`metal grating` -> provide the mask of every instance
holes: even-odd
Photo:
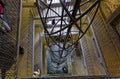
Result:
[[[15,79],[17,75],[17,55],[18,57],[17,50],[18,43],[19,23],[20,21],[19,20],[20,16],[19,18],[20,14],[20,7],[21,1],[19,0],[4,0],[5,7],[4,8],[4,15],[3,13],[4,19],[5,17],[7,21],[10,26],[12,26],[12,31],[8,33],[2,33],[4,32],[0,31],[0,68],[1,72],[0,74],[2,77],[2,79]],[[3,26],[5,25],[1,22],[0,21],[2,27]]]
[[[20,63],[18,64],[23,64],[22,67],[24,64],[25,72],[24,72],[26,75],[26,77],[32,77],[34,64],[33,61],[34,61],[33,56],[34,58],[33,51],[34,53],[33,48],[33,35],[34,37],[33,32],[34,34],[33,29],[34,27],[33,26],[34,20],[33,22],[33,17],[31,11],[31,9],[28,13],[28,18],[27,16],[28,20],[28,23],[27,21],[28,25],[21,31],[21,38],[20,36],[21,41],[20,39],[20,44],[24,49],[24,54],[20,55],[20,60],[21,58],[26,60],[24,61],[23,61]],[[24,76],[22,75],[21,77],[22,72],[23,74],[22,69],[24,69],[20,66],[18,69],[18,71],[21,71],[17,73],[19,73],[18,77],[20,77],[20,78]],[[26,56],[24,57],[22,58],[22,56]]]

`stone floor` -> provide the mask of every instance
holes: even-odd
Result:
[[[86,75],[84,65],[83,67],[82,59],[79,57],[75,57],[73,62],[72,65],[72,76],[81,76]]]

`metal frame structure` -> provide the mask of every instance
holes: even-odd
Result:
[[[59,52],[59,58],[57,55],[57,57],[59,60],[55,62],[59,65],[60,60],[61,60],[64,59],[63,53],[65,52],[63,51],[68,51],[68,54],[64,57],[66,57],[74,50],[76,45],[78,44],[80,39],[84,36],[91,25],[94,19],[99,7],[100,3],[101,0],[93,0],[95,1],[87,0],[59,0],[59,2],[57,3],[54,2],[54,0],[49,0],[49,2],[42,0],[36,0],[39,14],[43,25],[45,37],[46,38],[46,42],[49,48],[52,52],[56,52],[56,50],[54,51],[51,47],[55,45],[59,47],[58,48],[57,52]],[[49,21],[53,22],[51,21],[54,19],[58,21],[55,21],[55,24],[48,24]],[[83,24],[86,23],[89,25],[86,27],[84,27]],[[88,16],[91,19],[89,23],[88,21]],[[58,8],[60,7],[59,11],[57,11],[57,7]],[[56,28],[60,28],[58,29],[56,31]],[[78,30],[73,30],[73,29],[77,29]],[[54,56],[56,56],[55,53]],[[49,14],[52,13],[51,15]],[[89,15],[92,14],[94,15]],[[73,37],[76,36],[75,38]],[[62,42],[62,46],[61,44]],[[60,11],[62,12],[59,12]],[[52,56],[51,57],[52,59]]]

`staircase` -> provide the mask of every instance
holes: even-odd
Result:
[[[101,52],[103,56],[106,66],[106,67],[108,71],[108,75],[115,76],[119,76],[120,74],[120,55],[117,49],[116,50],[116,46],[113,42],[110,35],[106,24],[104,18],[103,20],[103,16],[102,16],[100,11],[98,11],[97,15],[93,22],[92,26],[97,39],[99,45],[101,50]],[[90,16],[92,15],[91,13]]]

